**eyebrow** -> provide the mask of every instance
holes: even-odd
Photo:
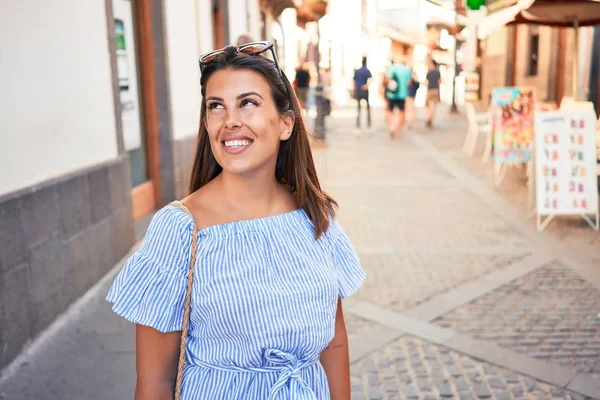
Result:
[[[264,99],[259,93],[252,91],[248,92],[246,92],[241,94],[236,97],[237,100],[253,95],[255,95],[259,97],[264,100]],[[211,100],[216,101],[224,101],[223,98],[214,96],[211,96],[206,99],[207,101]]]

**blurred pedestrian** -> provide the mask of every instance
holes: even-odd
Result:
[[[250,35],[246,33],[239,35],[236,41],[236,45],[239,46],[250,43],[254,42],[254,41]]]
[[[440,100],[440,95],[441,75],[438,68],[438,64],[435,60],[431,59],[426,77],[427,86],[426,105],[426,126],[430,128],[433,127],[433,120],[435,116],[437,105]]]
[[[408,94],[408,87],[412,74],[411,70],[406,64],[403,56],[399,63],[392,65],[388,74],[389,78],[386,88],[386,96],[389,100],[388,106],[393,115],[388,126],[390,137],[393,138],[402,134],[405,123],[405,105]]]
[[[415,69],[413,68],[410,81],[408,85],[408,94],[406,100],[406,117],[407,129],[412,129],[412,123],[416,120],[417,112],[415,101],[416,95],[420,85]]]
[[[229,46],[200,57],[202,101],[199,132],[188,197],[164,207],[153,217],[142,245],[127,261],[112,285],[107,297],[116,313],[136,324],[136,399],[169,399],[173,400],[224,399],[229,400],[351,398],[348,344],[341,299],[356,293],[364,279],[364,274],[354,248],[335,217],[336,203],[320,186],[311,153],[309,135],[291,86],[278,64],[255,52],[243,53],[244,47]],[[262,52],[273,51],[271,43],[265,43]]]
[[[321,83],[323,90],[324,111],[326,115],[331,115],[331,76],[329,67],[324,67],[320,73],[320,77]]]
[[[393,116],[392,110],[390,106],[390,100],[387,96],[388,84],[390,80],[389,75],[394,64],[394,59],[390,60],[390,65],[385,72],[382,73],[381,81],[382,85],[382,90],[381,94],[386,103],[385,110],[385,121],[387,126],[391,125],[391,121]]]
[[[308,93],[310,85],[311,77],[308,67],[305,62],[296,68],[295,74],[295,78],[293,84],[297,96],[300,102],[302,108],[306,113],[307,109],[307,105]]]
[[[354,72],[354,88],[355,98],[357,101],[357,111],[356,126],[360,131],[361,125],[361,103],[364,99],[366,103],[367,115],[367,128],[369,129],[369,133],[372,133],[371,128],[371,112],[369,100],[369,87],[372,76],[371,72],[367,67],[367,57],[362,57],[362,67]],[[360,134],[359,130],[356,134]]]

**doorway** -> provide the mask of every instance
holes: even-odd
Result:
[[[219,49],[226,46],[229,42],[228,26],[227,26],[226,22],[228,18],[227,0],[211,0],[212,21],[213,37],[213,49]]]
[[[141,0],[133,2],[129,0],[112,0],[116,42],[117,75],[121,108],[121,117],[124,151],[128,153],[130,165],[132,187],[131,192],[134,219],[138,220],[157,208],[159,196],[159,180],[157,135],[153,134],[153,124],[151,123],[152,105],[148,103],[148,94],[153,92],[153,81],[148,79],[148,60],[152,61],[151,33],[151,19],[145,18],[146,12],[145,8],[149,7],[148,0]],[[150,39],[150,48],[146,42]]]

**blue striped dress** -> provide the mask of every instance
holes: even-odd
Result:
[[[198,231],[198,252],[194,281],[182,394],[183,400],[284,400],[318,400],[330,398],[327,380],[318,356],[332,339],[338,298],[345,298],[358,290],[366,277],[356,253],[338,222],[333,219],[327,232],[315,241],[313,224],[302,209],[284,214],[211,226]],[[153,327],[162,332],[180,331],[182,327],[186,281],[189,266],[193,220],[186,212],[174,206],[166,206],[154,216],[142,245],[128,261],[114,281],[107,298],[116,313],[132,322]]]

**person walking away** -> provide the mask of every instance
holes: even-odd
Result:
[[[417,75],[415,70],[413,68],[411,76],[411,79],[408,85],[408,94],[406,100],[406,117],[407,129],[412,129],[412,123],[416,120],[417,112],[415,104],[415,100],[417,92],[420,86]]]
[[[363,283],[365,275],[355,250],[335,216],[337,202],[321,189],[312,156],[309,133],[290,83],[276,61],[272,42],[257,42],[240,46],[231,46],[202,55],[200,61],[202,103],[200,111],[199,130],[190,184],[190,195],[160,209],[153,218],[141,246],[127,261],[113,283],[107,297],[117,314],[136,324],[136,363],[137,379],[135,400],[167,400],[350,399],[351,393],[347,331],[345,326],[341,300],[355,293]],[[261,56],[268,51],[273,52],[271,58]]]
[[[429,70],[426,77],[427,85],[426,108],[426,127],[432,128],[436,110],[438,104],[440,100],[440,92],[439,92],[441,81],[441,75],[438,68],[438,64],[433,58],[430,62]]]
[[[389,100],[389,110],[394,114],[390,120],[389,129],[390,137],[393,138],[402,134],[405,121],[405,104],[408,93],[408,85],[411,79],[411,69],[406,65],[404,60],[402,58],[399,63],[392,66],[389,73],[389,79],[386,91],[386,96]]]
[[[303,64],[296,69],[296,73],[294,83],[294,88],[299,101],[301,106],[305,113],[307,112],[307,106],[308,92],[309,90],[311,77],[307,67]]]
[[[361,102],[363,99],[366,103],[367,113],[367,126],[371,133],[371,113],[369,99],[369,85],[372,75],[370,71],[367,67],[367,57],[362,57],[362,64],[361,68],[355,71],[354,75],[355,97],[357,101],[357,112],[356,127],[360,130],[356,133],[360,135],[361,121]]]
[[[390,126],[392,119],[392,114],[390,106],[390,100],[386,95],[388,90],[387,88],[390,81],[389,75],[392,68],[394,64],[393,58],[390,63],[390,66],[386,68],[386,71],[382,72],[382,76],[381,81],[382,84],[381,89],[382,89],[381,94],[385,101],[386,106],[385,107],[385,121],[387,126]]]
[[[254,42],[254,41],[250,35],[246,33],[242,33],[244,34],[239,35],[236,41],[236,45],[239,46],[249,43]]]
[[[322,94],[324,102],[324,109],[325,115],[329,116],[331,113],[331,79],[330,68],[326,67],[321,70],[320,77],[322,86],[323,94]]]

